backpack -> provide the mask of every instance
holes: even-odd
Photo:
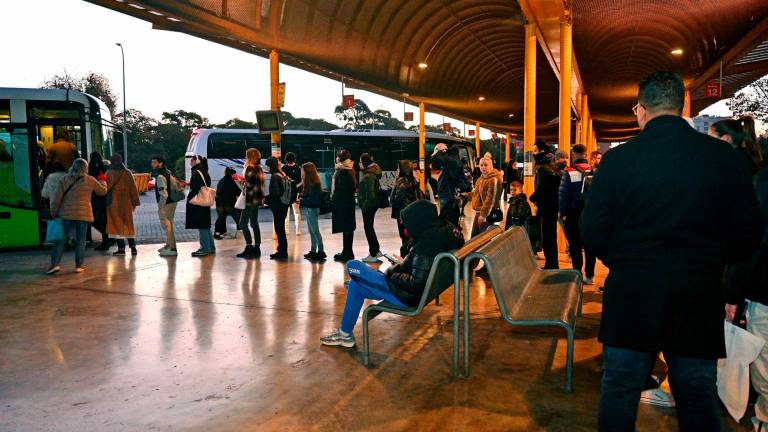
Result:
[[[585,205],[585,198],[588,191],[591,185],[594,175],[594,170],[590,170],[582,173],[583,175],[582,181],[581,194],[579,198],[579,209],[583,209]]]
[[[180,187],[179,183],[175,176],[169,173],[168,172],[166,176],[168,191],[168,203],[173,203],[182,201],[186,199],[186,195],[184,189]]]
[[[293,180],[288,177],[287,175],[277,176],[282,179],[283,184],[283,191],[280,196],[280,202],[286,206],[290,206],[293,202],[292,190]]]
[[[472,191],[472,181],[470,180],[472,177],[471,172],[460,167],[461,172],[458,176],[457,183],[457,188],[458,192],[463,193],[468,193]]]

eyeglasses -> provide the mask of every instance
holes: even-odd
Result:
[[[641,106],[644,110],[645,109],[647,108],[643,105],[639,103],[638,102],[632,109],[633,114],[636,115],[638,114],[638,110]]]

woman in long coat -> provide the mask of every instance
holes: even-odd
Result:
[[[337,153],[336,162],[336,170],[333,176],[332,185],[331,207],[332,209],[332,233],[343,233],[343,251],[333,256],[335,261],[345,262],[355,258],[352,249],[354,232],[356,228],[355,204],[356,178],[354,167],[354,163],[348,150],[342,149]]]
[[[108,192],[107,203],[107,220],[106,231],[112,237],[117,239],[118,250],[112,255],[119,256],[125,256],[125,239],[127,238],[133,257],[137,254],[135,239],[135,231],[133,219],[133,210],[141,204],[133,175],[124,165],[120,154],[114,154],[111,158],[111,164],[106,176]]]
[[[200,249],[192,253],[192,256],[199,257],[203,257],[210,254],[216,254],[213,236],[211,232],[211,208],[191,204],[190,201],[196,196],[203,186],[211,187],[211,179],[208,173],[208,164],[206,158],[198,155],[191,157],[191,165],[192,165],[189,183],[190,190],[187,196],[185,229],[197,229],[199,232]]]

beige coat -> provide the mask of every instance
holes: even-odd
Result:
[[[481,176],[476,182],[472,194],[471,203],[473,210],[477,211],[483,217],[487,217],[493,208],[499,207],[503,188],[503,175],[501,171],[494,169],[487,174]]]
[[[91,203],[91,197],[92,193],[101,196],[106,195],[107,189],[92,176],[86,174],[78,178],[74,178],[68,175],[63,177],[51,205],[52,212],[63,219],[70,220],[83,221],[91,223],[94,221]]]
[[[135,237],[135,231],[133,219],[133,214],[134,208],[141,204],[133,175],[129,170],[125,169],[114,170],[113,168],[107,171],[107,186],[109,193],[107,212],[107,233],[114,236]]]

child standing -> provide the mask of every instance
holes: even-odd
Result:
[[[519,181],[511,181],[509,189],[509,204],[507,212],[505,229],[509,229],[513,226],[519,226],[526,227],[528,219],[530,218],[532,211],[526,195],[523,191],[523,184]]]

